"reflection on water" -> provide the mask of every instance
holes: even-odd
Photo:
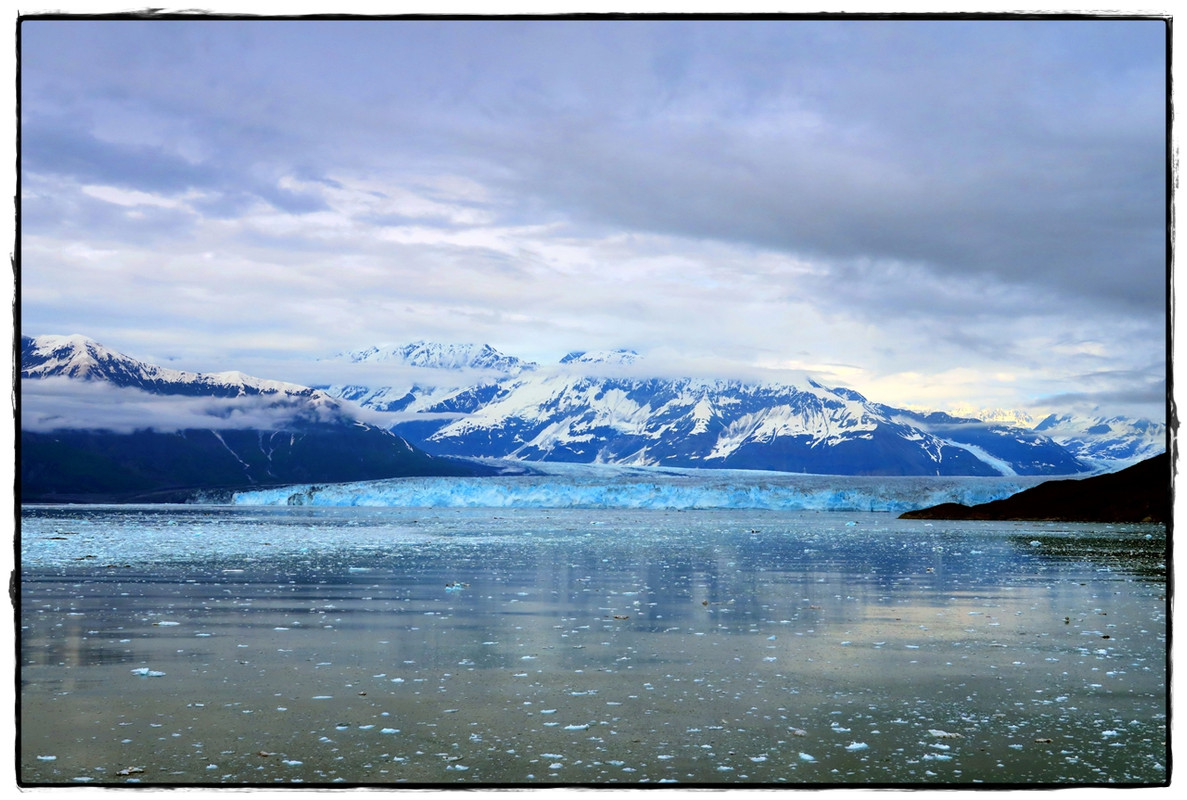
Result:
[[[1032,784],[1159,783],[1167,779],[1165,533],[1160,527],[907,522],[876,515],[763,512],[542,510],[82,508],[26,509],[22,516],[20,778],[28,783],[228,783],[603,784],[607,783]]]

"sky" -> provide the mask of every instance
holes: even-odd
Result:
[[[81,333],[134,357],[188,371],[240,370],[261,377],[314,385],[349,380],[335,353],[417,340],[489,344],[503,352],[547,365],[575,350],[631,348],[655,374],[766,378],[806,371],[827,385],[854,387],[875,402],[929,409],[983,408],[1165,417],[1168,175],[1166,26],[1159,19],[705,20],[58,20],[27,18],[20,25],[19,327],[25,335]]]

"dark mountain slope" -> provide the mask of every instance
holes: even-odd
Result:
[[[182,502],[198,494],[220,496],[239,489],[313,482],[342,482],[422,475],[447,476],[486,474],[486,467],[429,455],[392,432],[357,419],[352,408],[321,391],[299,385],[255,378],[236,372],[207,374],[178,371],[149,364],[110,350],[82,336],[21,338],[21,431],[19,455],[21,502]],[[187,424],[170,423],[179,408],[186,410]],[[111,412],[125,407],[130,408],[114,422]],[[136,413],[134,426],[127,422]]]
[[[27,503],[101,502],[184,502],[198,494],[214,498],[242,489],[310,482],[341,482],[421,475],[474,475],[478,470],[470,465],[435,458],[410,447],[397,436],[374,429],[324,425],[289,431],[223,430],[188,430],[176,432],[139,431],[128,434],[89,430],[62,430],[45,433],[22,431],[20,445],[21,501]]]

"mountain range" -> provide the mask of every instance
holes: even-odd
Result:
[[[680,467],[731,468],[856,475],[1071,475],[1117,469],[1165,449],[1165,425],[1144,420],[1054,415],[1031,426],[890,407],[843,387],[826,387],[807,375],[773,381],[655,377],[640,354],[627,350],[571,353],[547,367],[507,355],[487,345],[446,345],[424,342],[343,353],[331,360],[397,374],[400,380],[310,387],[231,372],[194,373],[143,363],[81,336],[40,336],[21,340],[21,483],[25,501],[107,498],[170,499],[207,491],[314,481],[333,482],[413,475],[482,474],[491,470],[472,460],[485,458]]]
[[[809,376],[775,382],[652,377],[639,353],[627,350],[570,353],[554,366],[541,366],[488,348],[420,343],[341,354],[338,359],[354,363],[381,362],[409,366],[400,385],[323,387],[330,393],[374,410],[403,412],[392,427],[433,453],[539,460],[663,466],[759,469],[830,474],[941,475],[1060,475],[1114,470],[1165,450],[1165,425],[1145,420],[1057,415],[1027,426],[1024,413],[995,410],[988,419],[895,408],[872,402],[852,389],[823,386]],[[482,360],[466,361],[465,353],[482,353]],[[463,381],[464,373],[482,376]]]
[[[357,419],[357,409],[320,390],[289,383],[255,378],[238,372],[192,373],[148,364],[110,350],[86,337],[76,336],[21,337],[21,396],[20,481],[22,502],[183,501],[201,492],[212,496],[238,489],[313,481],[335,482],[415,475],[472,475],[486,472],[480,467],[431,456],[390,431]]]

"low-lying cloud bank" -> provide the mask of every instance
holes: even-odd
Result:
[[[145,430],[168,432],[197,428],[278,430],[300,423],[332,422],[341,419],[342,407],[337,403],[322,405],[310,403],[308,399],[270,395],[227,398],[172,396],[156,395],[137,389],[95,382],[79,382],[64,377],[21,381],[20,412],[22,430],[44,432],[63,429],[102,430],[124,433]]]

